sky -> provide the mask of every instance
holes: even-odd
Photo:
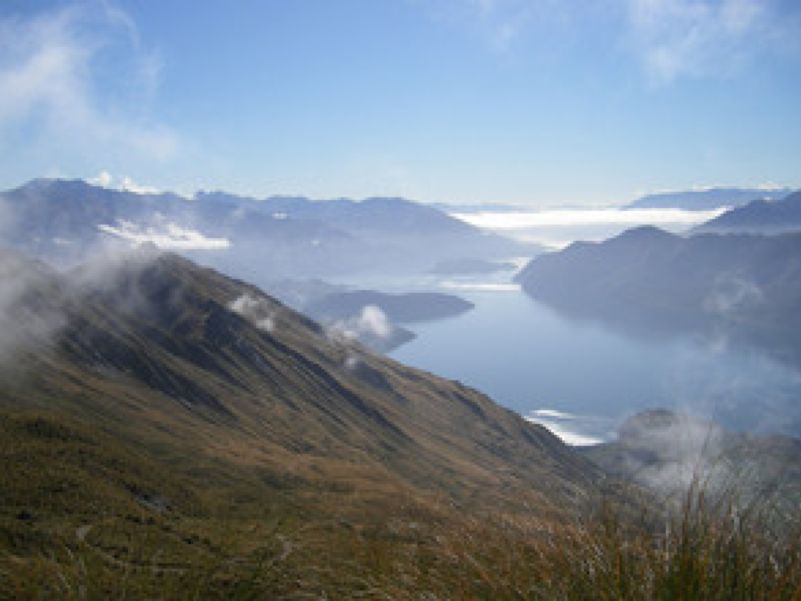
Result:
[[[223,3],[199,0],[78,1],[0,0],[0,188],[14,187],[34,177],[80,177],[113,185],[174,190],[188,195],[199,189],[221,189],[246,195],[301,194],[315,198],[401,196],[425,202],[518,204],[534,208],[620,204],[644,193],[716,185],[801,187],[801,4],[796,0],[244,0]]]

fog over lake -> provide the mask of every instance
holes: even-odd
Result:
[[[452,212],[452,216],[478,227],[485,228],[527,242],[536,242],[550,248],[561,248],[576,240],[600,241],[616,234],[627,228],[642,225],[654,225],[671,232],[678,233],[716,217],[726,211],[725,207],[710,210],[692,211],[675,208],[652,209],[622,208],[607,207],[586,209],[564,208],[545,209],[536,211],[516,210],[503,211],[478,209],[472,212]]]

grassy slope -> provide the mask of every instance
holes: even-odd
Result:
[[[14,358],[4,363],[0,403],[3,432],[2,540],[6,577],[22,587],[38,565],[56,580],[91,558],[98,571],[92,586],[111,587],[119,570],[130,571],[136,587],[157,574],[179,580],[208,563],[215,582],[233,573],[236,581],[278,552],[284,576],[322,569],[308,554],[325,551],[334,566],[321,577],[336,591],[337,579],[355,577],[365,562],[408,560],[405,549],[434,549],[438,526],[453,532],[467,518],[490,514],[551,519],[556,504],[577,507],[593,492],[597,471],[544,430],[497,406],[479,393],[327,338],[318,327],[252,288],[172,256],[141,256],[97,274],[84,270],[65,280],[44,270],[10,314],[20,324],[56,323],[50,335],[16,348]],[[229,303],[246,294],[252,302],[243,316],[229,310]],[[271,333],[253,326],[268,314],[276,325]]]

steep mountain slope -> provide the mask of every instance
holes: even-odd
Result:
[[[695,231],[706,232],[731,233],[751,233],[774,234],[801,230],[801,190],[778,200],[755,200],[746,205],[735,208],[697,227]]]
[[[331,541],[340,537],[353,543],[349,527],[389,545],[391,525],[422,521],[431,529],[484,513],[546,517],[586,503],[597,489],[600,472],[547,431],[498,406],[476,391],[373,355],[357,345],[328,337],[323,329],[249,285],[151,248],[62,274],[11,253],[2,254],[3,287],[2,328],[16,324],[14,340],[5,338],[0,359],[0,427],[4,431],[0,483],[0,549],[24,566],[42,550],[60,558],[59,549],[88,549],[105,567],[151,565],[160,573],[174,569],[184,574],[193,554],[217,561],[257,562],[256,550],[291,538],[338,558]],[[292,532],[303,521],[318,534],[311,538]],[[0,584],[6,566],[0,555]],[[268,534],[274,526],[284,539]]]
[[[193,430],[202,425],[193,419],[201,414],[211,448],[223,448],[249,431],[258,441],[249,452],[267,457],[274,451],[289,452],[299,446],[337,461],[361,461],[367,466],[396,469],[398,475],[411,481],[449,482],[449,475],[468,465],[474,484],[497,481],[497,469],[514,466],[519,485],[548,477],[550,463],[562,461],[561,471],[583,482],[582,464],[551,435],[463,387],[403,367],[346,343],[329,340],[321,328],[250,286],[196,266],[176,256],[142,251],[118,264],[78,269],[65,278],[52,272],[8,312],[15,321],[35,303],[34,322],[56,321],[51,348],[25,350],[25,384],[36,390],[69,369],[83,373],[87,383],[96,382],[137,398],[164,423],[174,422],[179,414]],[[107,401],[103,410],[128,411]]]

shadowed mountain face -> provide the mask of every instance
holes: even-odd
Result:
[[[773,236],[731,235],[724,236],[708,234],[682,238],[651,227],[628,230],[619,236],[601,243],[575,243],[562,251],[535,258],[517,277],[527,294],[572,314],[605,320],[626,329],[667,334],[683,331],[705,334],[724,333],[734,342],[753,344],[794,365],[801,365],[801,340],[798,308],[801,304],[801,233]]]
[[[396,198],[373,198],[358,202],[347,200],[313,201],[303,198],[274,197],[263,201],[221,193],[199,193],[191,200],[172,194],[143,194],[97,187],[80,180],[52,180],[40,179],[0,194],[0,231],[6,244],[24,253],[60,265],[73,265],[101,249],[150,240],[165,248],[171,248],[238,277],[262,283],[281,277],[304,277],[374,271],[383,273],[425,271],[440,261],[458,257],[493,258],[530,253],[531,248],[496,235],[483,232],[430,207]]]
[[[653,194],[642,197],[630,204],[627,208],[651,209],[674,208],[689,210],[710,210],[722,207],[739,207],[757,199],[775,200],[784,197],[792,190],[786,189],[776,189],[766,190],[762,189],[724,188],[712,188],[705,190],[694,190]]]
[[[190,467],[195,456],[304,480],[341,481],[369,489],[404,491],[408,494],[443,494],[456,501],[517,503],[515,494],[540,496],[559,502],[579,502],[592,490],[595,471],[543,427],[533,425],[474,391],[371,354],[358,345],[328,337],[321,327],[253,288],[173,255],[146,250],[60,274],[14,255],[3,255],[4,273],[16,272],[21,291],[3,299],[3,318],[41,335],[3,349],[0,403],[6,410],[37,410],[65,415],[111,433],[151,456],[164,448],[177,449]]]
[[[729,233],[750,233],[775,234],[801,230],[801,190],[785,197],[780,200],[760,199],[731,210],[697,227],[695,231],[706,232]]]

